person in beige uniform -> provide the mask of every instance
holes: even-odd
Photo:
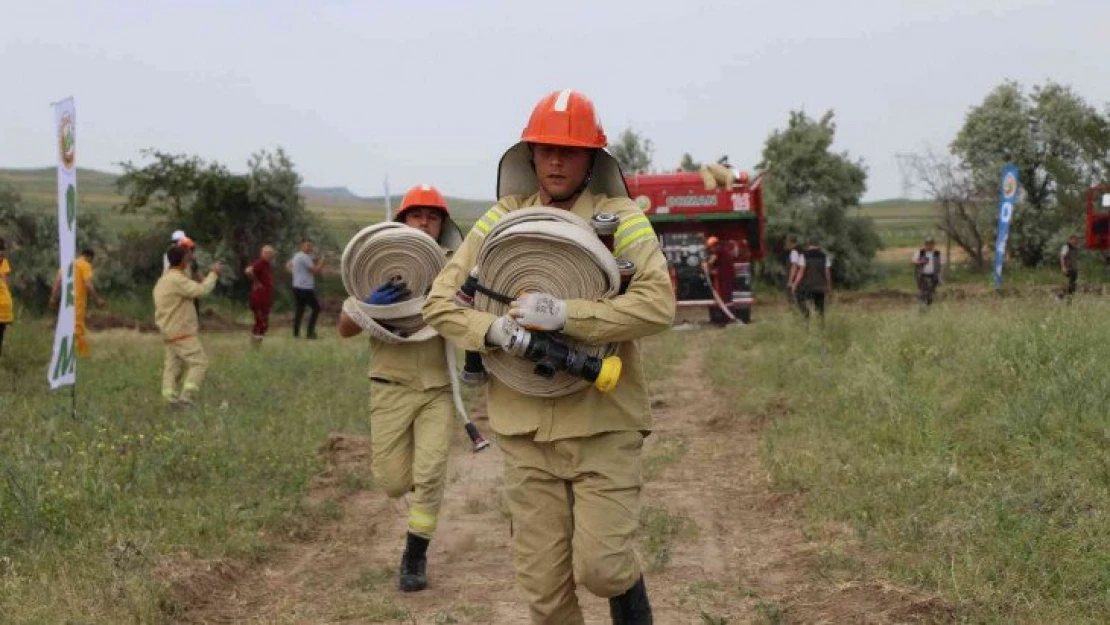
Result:
[[[497,203],[480,219],[434,283],[422,312],[429,325],[458,347],[479,353],[504,347],[517,324],[531,330],[554,331],[590,344],[618,343],[624,369],[616,388],[606,394],[592,388],[555,398],[535,397],[520,393],[491,376],[487,390],[487,409],[504,461],[504,482],[512,523],[512,548],[517,580],[529,604],[533,623],[583,624],[575,583],[608,600],[613,623],[652,623],[651,608],[632,540],[639,523],[642,445],[653,425],[637,339],[667,330],[674,320],[675,302],[667,266],[650,223],[628,195],[618,164],[605,149],[608,142],[589,98],[568,89],[546,95],[535,108],[520,141],[500,159]],[[597,212],[613,213],[621,220],[613,240],[613,255],[635,262],[636,271],[625,293],[604,301],[561,300],[549,294],[531,293],[521,296],[503,317],[457,305],[453,297],[474,266],[485,236],[508,212],[535,205],[561,208],[587,220]]]
[[[171,246],[166,253],[170,267],[158,280],[153,291],[155,310],[155,321],[165,343],[165,356],[162,387],[162,396],[174,406],[192,406],[206,374],[208,359],[198,336],[198,320],[193,301],[211,293],[216,284],[220,270],[219,262],[212,264],[203,282],[197,283],[186,275],[192,256],[191,248],[181,244]],[[181,392],[177,393],[177,383],[184,370],[184,379]]]
[[[371,426],[372,452],[371,467],[375,480],[391,498],[397,498],[411,492],[406,543],[400,566],[399,586],[402,591],[411,592],[426,588],[426,551],[437,525],[445,485],[448,454],[454,430],[453,406],[443,338],[437,336],[421,342],[392,344],[370,337]],[[404,197],[395,220],[421,230],[439,242],[448,253],[461,242],[461,232],[451,220],[445,199],[433,186],[419,185],[409,190]],[[391,281],[380,286],[366,298],[365,304],[390,305],[404,300],[411,295],[403,283]],[[358,335],[363,329],[343,312],[339,320],[339,333],[343,338]]]

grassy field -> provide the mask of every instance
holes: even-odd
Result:
[[[886,247],[918,246],[929,235],[938,236],[935,226],[934,208],[932,203],[928,201],[895,199],[863,204],[855,215],[872,218]]]
[[[69,389],[51,395],[46,389],[45,372],[50,351],[50,326],[40,320],[22,319],[8,331],[0,366],[0,473],[0,613],[4,622],[34,623],[91,622],[157,622],[175,610],[167,601],[166,576],[153,574],[171,560],[180,564],[183,557],[255,562],[266,559],[269,538],[297,532],[328,511],[308,505],[302,498],[320,463],[316,450],[331,431],[366,432],[366,341],[338,342],[329,328],[322,328],[323,340],[311,344],[273,337],[259,353],[248,349],[246,333],[204,336],[212,363],[200,408],[190,412],[171,411],[159,399],[162,348],[157,336],[121,330],[93,333],[91,358],[79,362],[78,419],[71,419]]]
[[[1110,621],[1110,461],[1106,451],[1110,436],[1110,378],[1105,374],[1110,334],[1110,301],[1083,297],[1070,306],[1045,300],[1013,300],[937,306],[924,316],[912,310],[874,313],[836,311],[821,331],[815,323],[808,331],[790,315],[769,319],[742,332],[727,332],[711,347],[710,360],[734,363],[715,372],[716,387],[737,403],[741,413],[770,422],[764,442],[766,464],[781,491],[802,495],[815,536],[830,524],[841,525],[865,546],[882,571],[900,582],[940,593],[963,621],[978,622],[1094,623]],[[830,568],[856,571],[871,564],[836,556]]]
[[[1104,622],[1110,618],[1110,468],[1105,451],[1110,431],[1105,347],[1110,341],[1110,302],[1083,296],[1070,306],[1033,298],[942,304],[923,315],[910,309],[867,312],[834,309],[826,328],[805,330],[790,314],[765,315],[752,327],[715,333],[708,355],[714,385],[741,418],[760,423],[764,460],[778,490],[799,496],[813,536],[818,540],[834,526],[843,528],[865,547],[866,558],[829,552],[821,564],[829,575],[848,575],[873,566],[899,583],[939,593],[961,619],[971,622]],[[162,349],[156,336],[121,330],[93,333],[91,357],[79,363],[78,419],[70,419],[68,390],[51,395],[44,385],[50,337],[49,322],[23,317],[10,330],[0,366],[0,472],[0,612],[10,622],[158,622],[175,613],[166,572],[191,561],[264,563],[274,538],[293,536],[335,516],[336,509],[308,502],[304,495],[321,465],[317,449],[331,431],[366,433],[366,341],[339,341],[325,323],[321,342],[294,342],[279,328],[258,353],[247,349],[246,333],[204,335],[212,363],[200,408],[188,413],[164,408],[158,394]],[[689,346],[690,334],[672,331],[646,341],[645,366],[654,384],[672,375]],[[683,462],[682,447],[660,447],[644,466],[652,477]],[[369,485],[363,474],[345,480],[359,489]],[[647,514],[647,529],[660,520]]]

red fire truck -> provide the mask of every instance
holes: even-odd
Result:
[[[1087,206],[1087,216],[1086,245],[1088,249],[1110,252],[1110,186],[1097,186],[1088,189]]]
[[[714,235],[722,244],[731,245],[736,252],[737,288],[730,294],[718,294],[735,316],[746,323],[750,321],[753,302],[752,261],[763,259],[767,253],[764,234],[765,222],[762,198],[763,174],[750,180],[746,172],[740,172],[732,186],[708,185],[701,174],[694,172],[628,175],[626,181],[631,195],[648,217],[661,241],[662,248],[669,264],[677,302],[680,307],[717,307],[712,287],[701,265],[707,258],[705,239]]]

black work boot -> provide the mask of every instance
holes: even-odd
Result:
[[[642,577],[625,593],[609,599],[610,613],[613,625],[652,625],[653,621],[651,608],[648,600],[645,583]]]
[[[417,536],[411,533],[407,533],[406,547],[401,559],[399,583],[400,591],[410,592],[423,590],[427,586],[426,573],[426,551],[430,540]]]

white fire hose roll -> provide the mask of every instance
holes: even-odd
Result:
[[[478,252],[477,267],[479,282],[483,287],[510,297],[529,291],[545,292],[564,300],[577,299],[594,300],[611,298],[620,292],[620,274],[612,252],[602,243],[588,222],[565,210],[538,206],[510,212],[490,230]],[[514,390],[529,396],[550,397],[564,396],[588,388],[591,383],[558,370],[550,380],[534,373],[535,363],[496,349],[483,354],[483,362],[489,373]],[[565,336],[561,337],[570,346],[598,358],[616,354],[617,344],[587,345]],[[509,306],[478,291],[474,298],[474,308],[498,315],[506,314]]]
[[[361,229],[348,243],[341,258],[341,273],[345,289],[350,297],[344,302],[343,312],[374,337],[388,343],[420,342],[438,336],[424,321],[421,312],[425,297],[435,278],[446,263],[446,255],[434,239],[422,231],[396,222],[384,222]],[[362,301],[376,289],[395,276],[402,278],[413,296],[402,302],[385,306],[368,305]],[[403,337],[383,327],[382,322],[402,332]]]

